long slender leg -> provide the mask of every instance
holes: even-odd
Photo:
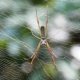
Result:
[[[46,21],[46,34],[47,36],[47,32],[48,20],[48,12],[47,10]]]
[[[48,43],[47,41],[46,44],[46,45],[49,52],[52,58],[52,60],[56,68],[56,66],[55,61],[57,57],[56,56],[53,52],[49,44]]]
[[[38,54],[39,49],[41,44],[41,41],[40,41],[35,51],[35,52],[31,57],[32,61],[31,59],[31,65],[33,63]]]
[[[36,12],[36,18],[39,29],[40,28],[39,21],[37,14],[37,9]]]
[[[36,11],[36,18],[39,30],[40,30],[39,20],[37,14],[37,8]],[[41,37],[41,32],[40,35]]]

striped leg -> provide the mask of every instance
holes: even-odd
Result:
[[[47,41],[46,44],[46,45],[49,52],[52,58],[53,63],[55,66],[56,68],[55,60],[56,62],[56,56],[53,52],[49,44],[48,43]]]
[[[41,41],[40,41],[35,51],[35,52],[31,57],[32,61],[31,59],[31,63],[32,65],[34,61],[38,54],[39,49],[41,44]]]

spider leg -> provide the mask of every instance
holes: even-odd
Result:
[[[36,18],[39,29],[40,29],[39,20],[37,14],[37,8],[36,11]]]
[[[36,18],[39,30],[40,30],[39,19],[37,15],[37,8],[36,11]],[[41,32],[40,35],[41,37]]]
[[[38,51],[39,51],[41,43],[41,41],[40,41],[34,53],[31,57],[32,61],[31,59],[31,63],[32,65],[35,59],[39,53]]]
[[[47,13],[46,17],[46,21],[45,25],[46,23],[46,29],[45,27],[46,31],[46,35],[47,35],[47,31],[48,21],[48,10]]]
[[[53,52],[48,42],[46,42],[46,45],[49,52],[52,58],[53,63],[55,66],[56,68],[56,66],[55,62],[57,57],[56,56]]]

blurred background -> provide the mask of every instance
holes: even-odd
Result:
[[[80,80],[80,0],[0,0],[0,80]],[[47,48],[46,48],[42,46],[41,47],[39,51],[39,55],[33,65],[29,64],[28,60],[34,52],[40,40],[36,37],[40,37],[40,31],[37,23],[36,16],[36,11],[37,9],[37,14],[40,22],[40,26],[45,26],[46,24],[46,19],[48,14],[48,34],[47,38],[50,45],[53,51],[57,57],[56,63],[56,67],[55,69],[55,65],[51,63],[51,56],[49,55],[48,54]]]

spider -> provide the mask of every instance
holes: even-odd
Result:
[[[37,9],[36,12],[36,18],[39,30],[40,30],[40,39],[39,37],[40,40],[36,49],[35,50],[34,54],[31,56],[31,59],[30,64],[33,64],[34,61],[39,53],[40,52],[38,52],[41,46],[42,45],[46,46],[48,51],[49,51],[49,53],[51,56],[53,64],[55,64],[55,61],[57,57],[56,56],[53,52],[52,49],[49,44],[47,38],[47,30],[48,20],[48,16],[47,14],[46,22],[46,26],[40,26],[39,24],[39,20],[37,14]]]

